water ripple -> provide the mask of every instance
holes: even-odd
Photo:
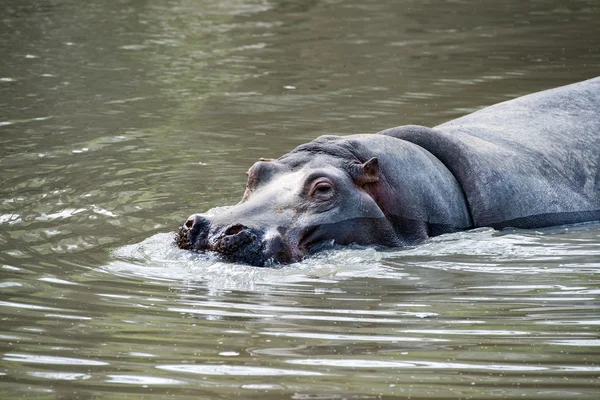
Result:
[[[7,361],[38,364],[59,365],[70,365],[93,366],[100,366],[109,365],[109,363],[101,361],[85,359],[81,359],[68,357],[62,357],[41,355],[14,353],[5,353],[2,359]]]
[[[238,376],[318,376],[329,375],[324,373],[309,371],[259,367],[250,366],[216,365],[207,364],[205,365],[195,364],[193,365],[159,365],[155,368],[176,372],[182,372],[203,375],[215,375]]]

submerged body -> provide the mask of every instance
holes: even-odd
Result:
[[[436,127],[406,126],[389,129],[373,135],[324,136],[297,148],[277,160],[257,162],[248,172],[248,184],[243,199],[238,205],[220,208],[190,217],[179,232],[177,241],[180,247],[202,251],[216,251],[229,260],[261,266],[272,262],[285,263],[294,262],[327,246],[348,244],[394,246],[415,244],[431,236],[478,227],[506,227],[533,228],[600,220],[600,77],[586,81],[537,93],[495,105]]]

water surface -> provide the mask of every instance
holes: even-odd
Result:
[[[281,269],[263,269],[223,263],[216,259],[176,249],[171,243],[172,233],[191,213],[239,201],[248,167],[260,157],[276,157],[319,135],[367,133],[406,123],[432,126],[500,101],[597,76],[600,70],[600,9],[596,1],[262,1],[156,1],[122,0],[99,2],[8,0],[2,4],[0,42],[0,392],[2,398],[172,398],[183,399],[247,398],[266,399],[474,398],[597,399],[600,392],[600,224],[591,224],[534,231],[477,230],[434,238],[419,247],[381,251],[366,248],[331,251]]]

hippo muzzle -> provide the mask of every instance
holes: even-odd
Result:
[[[258,229],[254,229],[238,223],[223,227],[219,226],[211,221],[208,217],[196,214],[191,216],[179,230],[177,234],[176,241],[180,248],[201,252],[214,252],[227,261],[234,262],[240,262],[255,266],[266,266],[282,259],[290,259],[284,255],[281,236],[277,234],[273,235],[268,235]]]

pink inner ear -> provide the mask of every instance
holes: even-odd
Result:
[[[355,169],[352,174],[355,181],[359,186],[364,185],[370,183],[374,183],[379,181],[379,163],[377,158],[373,157],[361,165],[357,165]]]
[[[378,181],[379,177],[379,163],[377,158],[373,157],[363,164],[363,168],[366,174],[370,176],[371,177],[375,177]]]

